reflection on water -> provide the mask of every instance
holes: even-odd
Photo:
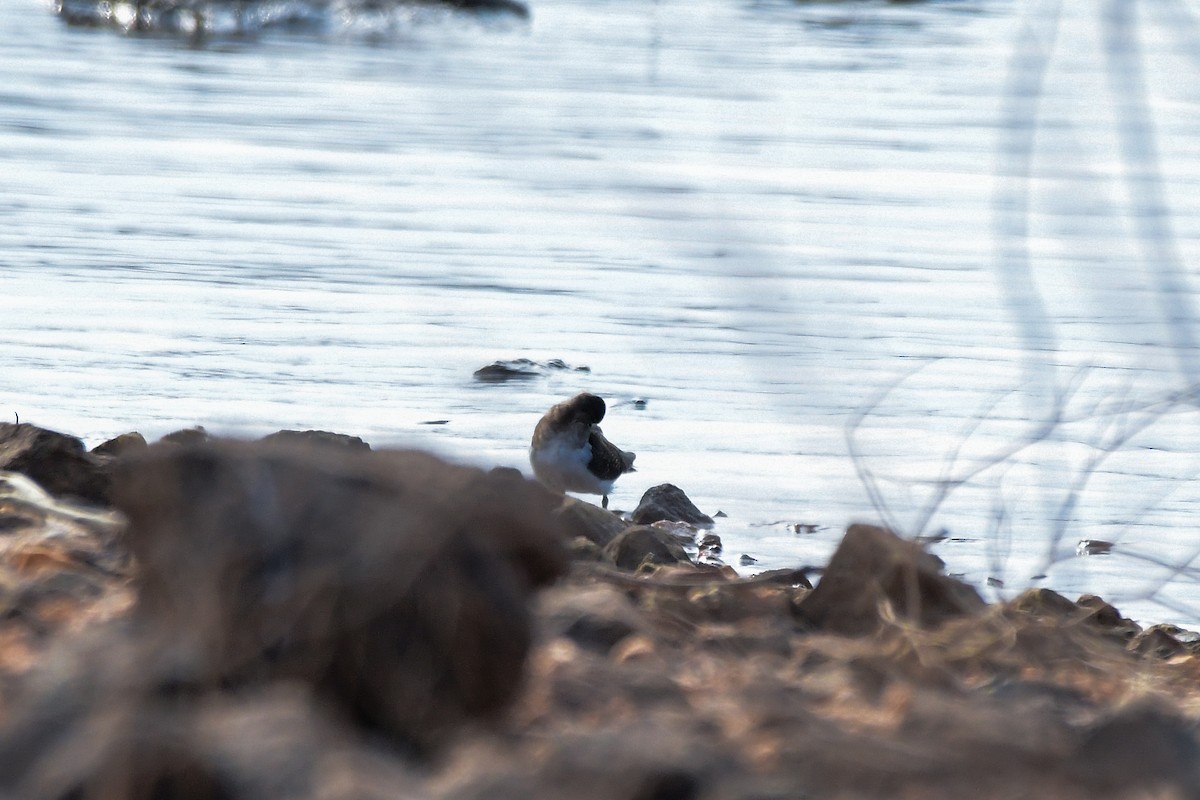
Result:
[[[950,531],[937,549],[954,571],[1017,589],[1045,571],[1044,585],[1129,599],[1164,581],[1145,555],[1176,565],[1191,557],[1197,419],[1190,403],[1164,401],[1182,388],[1157,296],[1130,231],[1103,57],[1091,5],[1071,4],[1049,64],[1030,170],[1028,253],[1034,292],[1056,337],[1045,382],[1030,383],[1025,342],[994,267],[992,215],[1007,68],[1023,10],[1008,2],[875,3],[538,1],[527,24],[506,27],[450,14],[393,26],[383,38],[339,31],[223,39],[204,46],[69,27],[31,0],[1,0],[0,273],[5,287],[0,408],[96,442],[134,427],[151,436],[197,422],[216,432],[256,435],[287,426],[348,431],[376,444],[413,443],[474,461],[522,466],[533,425],[550,404],[585,388],[611,400],[605,432],[638,452],[639,471],[618,485],[614,506],[631,508],[646,487],[672,481],[719,521],[728,562],[750,554],[761,568],[823,561],[848,519],[876,518],[859,472],[865,470],[891,520],[911,530],[936,502],[924,532]],[[1182,264],[1196,263],[1200,224],[1194,63],[1155,19],[1143,24],[1149,92]],[[587,367],[499,385],[472,380],[477,368],[518,357]],[[1198,610],[1196,589],[1181,575],[1162,599]],[[845,428],[870,398],[882,398],[855,432],[858,465],[849,457]],[[1112,555],[1075,557],[1082,538],[1116,541]],[[1188,614],[1132,602],[1122,609],[1158,618]],[[1047,409],[1060,409],[1063,424],[1042,429]]]

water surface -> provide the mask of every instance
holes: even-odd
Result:
[[[373,443],[423,446],[461,460],[528,467],[525,450],[536,419],[550,404],[585,388],[609,398],[606,434],[638,455],[639,472],[620,480],[613,505],[631,509],[648,486],[672,481],[719,521],[729,563],[750,555],[760,568],[825,561],[848,520],[884,520],[915,533],[936,482],[1010,453],[1063,397],[1064,423],[952,492],[924,527],[951,570],[1008,595],[1030,584],[1102,593],[1139,617],[1200,620],[1200,595],[1191,576],[1152,564],[1187,565],[1197,552],[1197,417],[1192,404],[1153,405],[1186,385],[1154,268],[1139,245],[1117,130],[1124,99],[1112,94],[1099,5],[1067,2],[1041,93],[1027,235],[1033,292],[1019,297],[996,258],[995,192],[1013,191],[1002,146],[1014,44],[1046,24],[1012,1],[800,4],[789,0],[536,0],[529,21],[433,13],[377,24],[335,19],[322,31],[189,41],[68,27],[35,0],[0,0],[0,278],[3,282],[0,411],[98,442],[133,428],[151,437],[197,423],[223,435],[256,436],[284,427],[352,432]],[[1164,3],[1149,10],[1137,29],[1152,57],[1146,77],[1178,256],[1188,266],[1200,256],[1200,93],[1194,49]],[[478,366],[518,357],[589,367],[504,386],[473,382]],[[856,461],[847,449],[847,423],[892,385],[858,429]],[[1113,556],[1074,556],[1083,538],[1116,540]],[[1030,348],[1030,304],[1052,338]],[[876,480],[882,509],[873,508],[859,471]],[[1181,299],[1194,304],[1187,272]]]

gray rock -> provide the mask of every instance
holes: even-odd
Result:
[[[669,483],[652,487],[644,493],[637,507],[630,517],[635,524],[645,525],[664,520],[682,522],[708,529],[714,525],[713,519],[699,510],[681,489]]]

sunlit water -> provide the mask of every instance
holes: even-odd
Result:
[[[253,437],[281,428],[317,428],[358,434],[375,445],[412,444],[477,464],[523,467],[532,427],[547,406],[584,388],[609,398],[608,437],[638,454],[638,472],[621,479],[612,504],[629,510],[648,486],[671,481],[718,519],[727,562],[753,569],[825,562],[849,520],[884,520],[914,534],[935,478],[953,477],[1028,437],[1067,388],[1067,424],[951,493],[923,530],[948,534],[935,548],[954,572],[1003,597],[1031,585],[1100,593],[1140,618],[1197,621],[1200,593],[1192,576],[1172,572],[1200,553],[1200,417],[1192,405],[1113,414],[1119,403],[1144,404],[1187,386],[1131,224],[1098,17],[1090,1],[1064,16],[1042,96],[1028,243],[1036,288],[1055,340],[1033,352],[1013,321],[1016,304],[996,265],[993,213],[1006,78],[1023,11],[1006,0],[912,4],[715,0],[535,0],[529,22],[433,14],[364,31],[347,19],[320,34],[277,33],[203,44],[68,27],[36,0],[0,0],[0,412],[82,436],[90,446],[134,428],[151,437],[198,423],[216,433]],[[1147,79],[1179,258],[1193,266],[1200,255],[1200,91],[1193,42],[1161,3],[1138,27],[1151,59]],[[518,356],[590,368],[502,386],[472,381],[475,368]],[[894,383],[857,430],[857,463],[846,444],[847,422]],[[1081,538],[1116,541],[1113,555],[1075,557]],[[876,478],[884,510],[874,509],[855,466]]]

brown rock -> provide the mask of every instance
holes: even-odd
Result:
[[[353,740],[301,687],[281,684],[233,696],[214,694],[186,702],[169,694],[130,687],[123,676],[146,672],[147,662],[132,664],[132,654],[109,651],[92,654],[104,674],[83,681],[80,674],[40,696],[8,722],[0,748],[0,790],[6,795],[28,798],[101,797],[129,800],[197,800],[327,798],[421,797],[414,780],[396,764],[386,765]]]
[[[212,442],[200,445],[157,447],[119,464],[113,499],[129,519],[128,542],[140,565],[136,617],[165,647],[181,654],[181,681],[200,690],[287,678],[310,684],[322,699],[358,722],[422,749],[435,745],[467,718],[492,715],[504,707],[517,688],[531,633],[526,601],[532,588],[554,579],[566,566],[561,534],[551,520],[551,497],[527,480],[450,464],[425,453],[406,451],[371,453],[254,443]]]
[[[606,546],[629,527],[628,523],[616,514],[591,504],[571,497],[562,498],[561,505],[553,514],[571,538],[583,537],[602,548]]]
[[[669,483],[652,487],[644,493],[637,507],[630,517],[635,524],[647,525],[664,520],[688,523],[695,526],[708,528],[714,525],[713,519],[699,510],[681,489]]]
[[[539,617],[548,636],[564,636],[582,648],[605,654],[624,638],[643,630],[641,615],[626,594],[611,586],[599,584],[585,587],[558,587],[543,593],[539,600]]]
[[[0,423],[0,470],[18,472],[26,475],[54,496],[74,498],[100,505],[107,505],[110,481],[99,459],[88,453],[78,438],[27,424]]]
[[[266,436],[260,440],[266,443],[330,446],[343,448],[354,451],[365,451],[371,449],[370,445],[359,437],[326,431],[312,430],[301,431],[295,430],[281,430]]]
[[[1155,625],[1129,639],[1128,650],[1144,656],[1150,656],[1165,659],[1187,651],[1187,647],[1169,630],[1168,626]]]
[[[1167,795],[1195,800],[1200,797],[1200,745],[1197,740],[1195,725],[1186,721],[1173,712],[1151,702],[1142,701],[1106,716],[1084,732],[1078,756],[1072,765],[1081,780],[1098,791],[1110,792],[1121,791],[1121,796],[1165,796],[1155,791],[1171,787],[1179,793]]]
[[[136,432],[129,432],[108,440],[89,451],[94,455],[101,456],[116,457],[143,450],[147,447],[147,442],[141,434]]]
[[[605,556],[620,569],[635,570],[644,564],[655,565],[667,565],[683,563],[692,563],[684,548],[672,534],[652,526],[637,525],[627,529],[609,543],[605,548]]]
[[[1008,608],[1014,612],[1036,617],[1061,619],[1082,618],[1085,614],[1079,606],[1060,594],[1049,589],[1043,588],[1033,588],[1027,590],[1008,603]]]
[[[209,437],[207,430],[202,426],[196,426],[191,428],[181,429],[164,435],[159,442],[181,445],[198,444],[207,441]]]
[[[924,626],[934,626],[953,616],[978,612],[986,605],[973,588],[942,573],[942,561],[915,543],[903,540],[887,529],[858,523],[849,528],[815,589],[799,603],[795,613],[800,621],[827,632],[853,636],[872,633],[881,627],[885,612]]]

